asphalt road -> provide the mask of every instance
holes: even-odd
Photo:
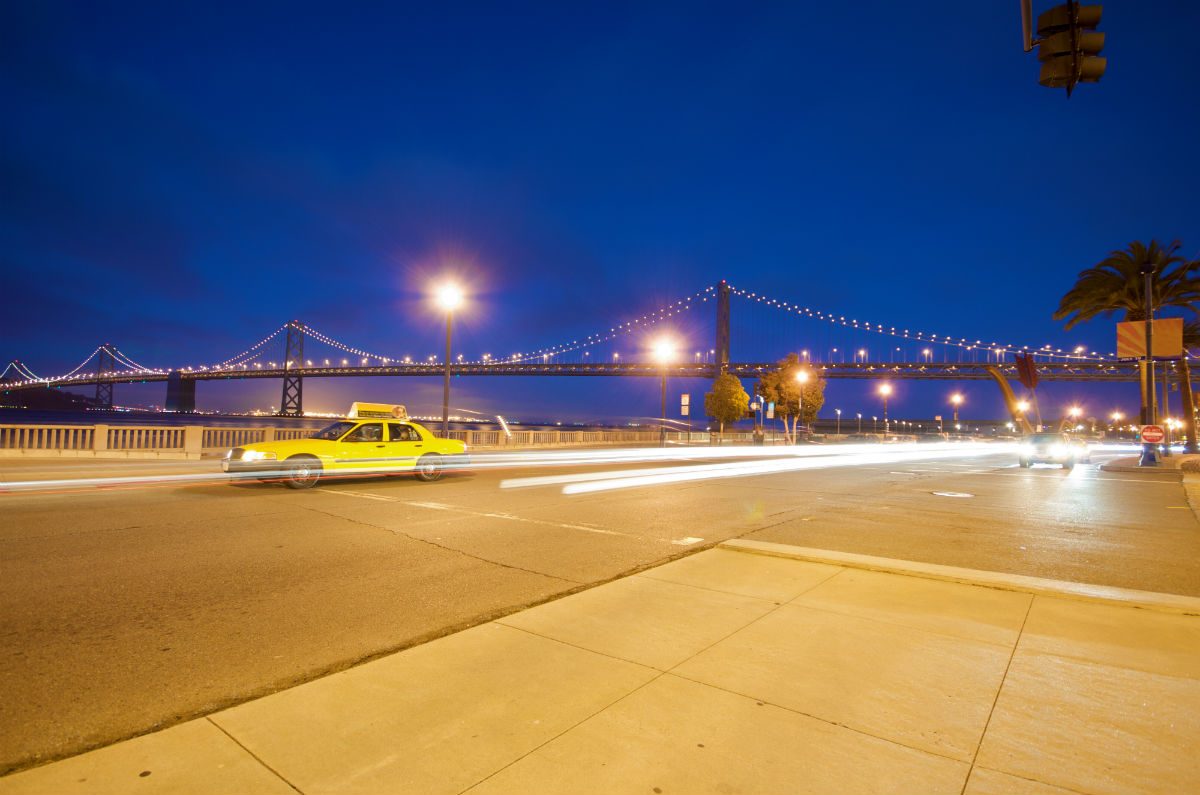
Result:
[[[621,464],[604,467],[479,470],[426,485],[404,476],[330,482],[300,493],[275,484],[171,483],[0,493],[0,774],[104,745],[221,708],[736,537],[1179,594],[1200,595],[1200,528],[1176,472],[1100,473],[1095,467],[1018,469],[1011,454],[967,458],[865,462],[857,465],[661,483],[589,493],[563,494],[592,482],[529,484],[527,479],[620,470],[672,472],[678,464]],[[213,461],[181,464],[2,463],[0,481],[105,474],[216,472]]]

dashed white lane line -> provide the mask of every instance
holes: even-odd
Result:
[[[506,520],[551,527],[575,530],[596,534],[627,537],[642,540],[657,540],[638,535],[577,524],[556,522],[504,513],[477,510],[435,502],[402,500],[398,498],[374,494],[344,490],[327,490],[320,493],[341,495],[372,500],[397,503],[414,507],[451,512],[480,517]],[[678,543],[676,540],[669,543]]]
[[[695,544],[703,541],[703,538],[689,536],[680,539],[676,539],[669,542],[675,545],[686,546]]]

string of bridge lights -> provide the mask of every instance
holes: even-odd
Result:
[[[259,355],[260,349],[287,328],[289,324],[283,324],[266,337],[244,351],[210,367],[215,370],[241,366],[251,361]]]
[[[965,350],[980,350],[1000,354],[1029,353],[1053,359],[1105,361],[1113,360],[1116,355],[1057,349],[1047,345],[1037,348],[992,342],[986,345],[981,341],[896,328],[825,312],[728,285],[731,295],[788,313],[857,330],[932,345],[952,346]],[[497,358],[487,354],[463,364],[531,363],[602,344],[636,332],[712,300],[718,287],[709,287],[633,319],[582,338],[528,352],[517,352],[506,358]],[[247,369],[251,363],[263,355],[265,346],[294,324],[313,339],[361,359],[364,365],[373,359],[383,364],[397,363],[413,364],[412,356],[386,356],[343,343],[310,326],[293,321],[284,324],[242,352],[217,364],[196,368],[202,370]],[[111,345],[106,344],[97,347],[86,359],[65,375],[45,378],[38,376],[17,360],[13,360],[0,375],[1,379],[12,367],[29,381],[48,383],[71,379],[82,370],[103,350],[107,350],[117,362],[137,372],[162,374],[166,370],[145,368]],[[193,367],[178,368],[191,372]]]
[[[36,381],[42,379],[34,373],[26,366],[18,360],[12,360],[0,375],[0,379],[3,379],[10,369],[15,369],[17,373],[29,381]]]
[[[634,332],[665,319],[682,313],[711,298],[716,287],[709,287],[690,296],[685,297],[635,319],[618,324],[607,331],[588,335],[580,339],[527,352],[518,352],[505,359],[498,359],[486,354],[481,358],[463,362],[467,364],[528,363],[594,346]],[[374,360],[384,365],[394,363],[413,364],[412,356],[388,356],[346,344],[306,324],[301,324],[304,333],[316,340],[367,362]],[[217,365],[213,369],[242,366],[246,363],[243,359],[263,346],[286,328],[287,324],[242,353]]]
[[[161,372],[161,371],[148,368],[134,361],[114,346],[110,345],[105,345],[108,351],[116,361],[138,372],[148,373],[149,372]]]
[[[964,350],[978,350],[1002,354],[1026,353],[1067,360],[1090,360],[1101,362],[1115,359],[1115,354],[1100,354],[1094,351],[1088,352],[1064,351],[1045,344],[1040,348],[997,343],[984,344],[981,340],[971,341],[967,339],[896,328],[846,317],[813,309],[744,290],[728,285],[732,294],[789,313],[839,325],[846,328],[874,333],[917,342],[957,347]]]

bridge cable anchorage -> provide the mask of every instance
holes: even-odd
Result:
[[[842,326],[848,329],[868,332],[921,343],[989,352],[1001,352],[1005,354],[1028,353],[1066,361],[1116,362],[1115,353],[1099,354],[1094,351],[1087,354],[1061,350],[1048,345],[1038,348],[993,342],[987,345],[980,340],[973,341],[963,337],[955,338],[948,335],[929,334],[921,331],[911,332],[907,329],[899,329],[852,318],[848,320],[844,315],[838,315],[757,294],[729,285],[730,292],[739,297],[791,314]]]
[[[244,351],[219,363],[212,365],[210,369],[217,370],[229,368],[231,366],[235,368],[257,357],[261,348],[281,333],[290,324],[283,324],[266,337]]]

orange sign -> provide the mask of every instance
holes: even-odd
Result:
[[[1153,358],[1178,358],[1182,356],[1183,348],[1182,342],[1183,322],[1181,318],[1153,320]],[[1117,323],[1117,357],[1121,359],[1139,359],[1145,357],[1145,321],[1131,321]]]

